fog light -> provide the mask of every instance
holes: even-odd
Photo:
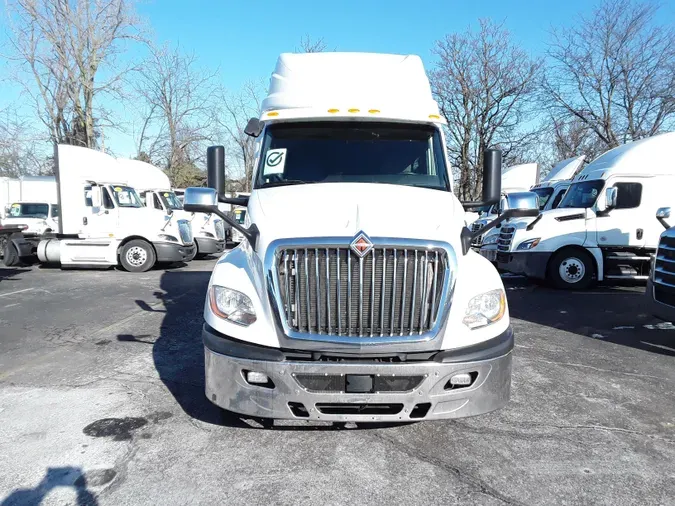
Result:
[[[472,376],[468,373],[463,373],[452,376],[449,383],[453,386],[466,386],[470,385],[472,381]]]
[[[248,371],[246,375],[247,381],[252,384],[266,384],[270,381],[267,375],[261,372],[252,371]]]

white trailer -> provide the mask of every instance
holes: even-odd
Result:
[[[172,220],[164,212],[144,207],[136,191],[125,179],[115,158],[101,152],[85,148],[59,144],[57,160],[57,181],[60,215],[58,233],[43,235],[36,239],[23,239],[14,237],[6,247],[15,249],[8,257],[25,259],[36,254],[40,262],[60,264],[61,268],[72,267],[105,267],[121,265],[126,271],[139,272],[147,271],[157,262],[175,262],[189,260],[194,254],[195,247],[193,243],[190,223],[186,220]]]
[[[603,154],[586,166],[574,179],[558,208],[542,212],[536,220],[515,220],[501,228],[498,258],[499,268],[536,278],[546,279],[559,288],[584,289],[594,281],[613,280],[647,280],[651,261],[655,253],[663,227],[656,217],[657,210],[662,207],[675,207],[675,195],[672,190],[675,184],[675,164],[671,153],[675,138],[674,131],[622,145]]]
[[[407,421],[472,416],[503,407],[509,399],[513,337],[503,284],[495,267],[469,248],[473,233],[464,226],[464,209],[494,204],[500,197],[501,152],[485,151],[483,201],[460,203],[453,193],[441,117],[420,57],[355,53],[281,54],[259,117],[251,119],[245,131],[260,143],[243,225],[226,217],[246,240],[221,258],[212,272],[204,311],[205,379],[207,399],[225,409],[255,417],[337,421]],[[185,195],[186,210],[220,213],[216,202],[228,200],[211,188],[187,188]],[[511,208],[488,228],[513,215],[538,213],[536,200],[509,195]],[[209,182],[224,170],[223,146],[209,148]]]
[[[190,222],[193,236],[196,247],[195,256],[202,258],[211,254],[221,254],[226,248],[226,230],[223,220],[212,214],[186,212],[180,199],[171,187],[170,180],[164,171],[153,165],[139,160],[125,159],[118,159],[128,181],[139,193],[146,206],[161,211],[170,217],[170,220],[186,220]]]

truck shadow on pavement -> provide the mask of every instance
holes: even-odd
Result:
[[[0,281],[7,280],[19,281],[21,278],[15,277],[23,273],[30,272],[31,269],[25,268],[10,268],[0,267]]]
[[[192,418],[208,424],[247,429],[271,428],[275,430],[306,431],[338,430],[346,428],[345,424],[310,424],[301,420],[295,425],[271,425],[271,421],[254,419],[225,411],[211,403],[204,394],[204,354],[201,334],[203,321],[203,306],[211,271],[176,271],[163,273],[159,287],[164,291],[155,293],[156,297],[162,301],[163,308],[152,305],[144,301],[135,301],[144,311],[164,313],[159,336],[153,343],[148,335],[119,334],[116,339],[122,341],[153,345],[152,353],[155,367],[161,380],[184,412]],[[355,424],[358,429],[372,429],[405,425],[400,423],[388,424]]]
[[[38,506],[52,490],[58,487],[70,487],[74,489],[76,493],[76,504],[79,506],[97,506],[98,502],[92,492],[87,489],[87,478],[80,468],[72,467],[49,467],[41,481],[33,488],[23,488],[17,489],[10,493],[0,504],[0,506]]]
[[[667,356],[675,356],[675,326],[661,321],[650,314],[643,287],[617,286],[599,286],[585,292],[564,291],[530,284],[524,281],[505,279],[511,316],[524,321],[553,328],[599,340]]]

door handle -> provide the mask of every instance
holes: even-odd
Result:
[[[86,225],[88,224],[88,220],[87,217],[83,217],[83,225],[87,226]]]
[[[636,236],[638,240],[641,240],[643,237],[643,233],[644,233],[643,229],[639,228],[636,231]]]

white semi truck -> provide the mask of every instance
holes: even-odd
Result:
[[[223,256],[212,272],[205,305],[203,333],[207,399],[227,410],[259,418],[342,421],[411,421],[479,415],[504,406],[509,398],[513,336],[503,283],[495,268],[469,247],[474,234],[464,226],[464,209],[493,204],[500,199],[501,152],[486,150],[482,201],[460,203],[453,194],[441,117],[419,57],[357,53],[281,54],[259,117],[250,120],[245,132],[261,142],[247,202],[247,213],[243,225],[221,213],[245,238],[241,245]],[[224,171],[224,147],[211,147],[208,154],[210,188],[188,188],[185,194],[186,210],[216,213],[222,187],[211,180]],[[510,194],[510,209],[488,228],[511,216],[537,214],[536,199],[521,198]]]
[[[531,187],[537,183],[539,175],[538,163],[527,163],[510,166],[504,169],[501,178],[501,189],[504,196],[510,193],[523,192],[527,192]],[[501,214],[500,203],[498,202],[492,206],[477,219],[470,224],[471,230],[475,232],[482,228],[487,224],[495,220]],[[477,234],[472,245],[477,252],[485,239],[485,234]]]
[[[585,159],[584,155],[567,159],[556,164],[542,182],[535,185],[529,190],[536,194],[538,199],[540,211],[545,211],[557,208],[572,182],[573,176],[581,167]],[[497,245],[502,227],[496,227],[488,232],[483,239],[479,252],[483,256],[492,262],[496,262],[497,258]],[[521,222],[527,222],[532,223],[536,218],[520,218]]]
[[[675,323],[675,225],[671,220],[671,206],[657,209],[656,218],[666,230],[661,235],[657,251],[652,267],[647,287],[646,294],[649,299],[652,314],[666,321]]]
[[[223,253],[226,245],[225,228],[223,220],[212,214],[186,212],[181,201],[171,187],[170,181],[165,172],[151,164],[139,160],[125,159],[118,159],[126,174],[126,179],[137,191],[147,207],[159,210],[170,217],[170,220],[186,220],[190,222],[194,241],[196,247],[195,256],[202,259],[208,255]]]
[[[194,254],[195,247],[192,238],[190,223],[186,220],[173,220],[162,211],[144,207],[136,191],[121,174],[120,165],[114,158],[102,152],[75,146],[59,145],[57,151],[57,184],[60,214],[58,233],[50,233],[34,238],[12,236],[6,247],[5,263],[14,263],[36,255],[41,263],[59,264],[63,268],[72,267],[89,268],[120,266],[129,272],[145,272],[158,262],[176,262],[189,260]]]
[[[501,227],[498,250],[498,267],[511,272],[548,280],[557,288],[584,289],[594,281],[613,280],[648,280],[651,261],[656,251],[663,226],[655,216],[658,208],[675,206],[675,164],[671,155],[675,133],[666,133],[623,145],[606,152],[587,165],[574,179],[557,209],[542,212],[536,220],[513,220]]]

